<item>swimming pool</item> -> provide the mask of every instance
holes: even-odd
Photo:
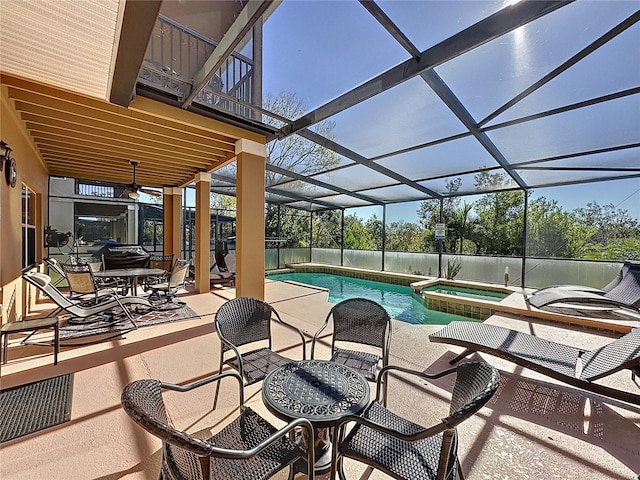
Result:
[[[445,325],[455,320],[475,321],[466,317],[437,311],[432,311],[427,308],[420,297],[413,295],[411,287],[321,273],[280,273],[267,275],[267,279],[279,281],[293,281],[309,285],[325,288],[329,290],[329,302],[336,303],[346,299],[359,297],[373,300],[385,307],[391,317],[404,322],[414,324],[422,324]]]
[[[472,299],[498,302],[507,297],[507,293],[489,290],[483,290],[465,287],[461,287],[450,285],[436,284],[422,289],[422,292],[431,292],[444,294]]]

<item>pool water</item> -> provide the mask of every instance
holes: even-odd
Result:
[[[498,302],[508,296],[506,293],[487,290],[483,290],[471,288],[445,285],[435,285],[424,288],[421,292],[431,292],[463,297],[465,298],[485,300]]]
[[[329,302],[336,303],[349,298],[365,298],[375,301],[384,307],[392,318],[411,324],[423,324],[446,325],[455,320],[476,321],[469,318],[442,312],[429,310],[424,304],[421,298],[413,295],[411,287],[320,273],[284,273],[268,275],[267,279],[279,281],[293,281],[313,286],[329,289]]]

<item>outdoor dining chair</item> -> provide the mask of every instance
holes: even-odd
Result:
[[[316,345],[320,340],[322,332],[326,329],[330,321],[333,320],[333,333],[331,341],[331,361],[344,364],[355,370],[368,380],[375,382],[378,366],[381,360],[383,368],[388,365],[392,332],[391,319],[386,309],[373,300],[362,298],[351,298],[343,301],[335,305],[330,311],[323,324],[313,337],[311,347],[311,358],[314,359]],[[357,345],[371,347],[378,352],[376,353],[352,349]]]
[[[271,323],[274,316],[278,323],[295,331],[299,335],[302,348],[302,359],[306,359],[306,344],[303,332],[298,328],[283,321],[277,311],[269,304],[261,300],[249,297],[238,297],[225,302],[217,312],[214,319],[216,330],[221,341],[219,371],[222,371],[225,364],[238,371],[247,386],[261,381],[273,370],[291,361],[272,350],[272,342]],[[214,399],[213,408],[216,408],[219,390],[219,385],[217,385]],[[239,347],[244,347],[242,354]]]
[[[184,287],[184,286],[191,261],[178,259],[175,263],[168,278],[165,282],[154,284],[148,286],[151,293],[149,297],[152,300],[164,298],[164,303],[173,302],[179,289]]]
[[[165,383],[152,379],[137,380],[127,385],[121,394],[121,404],[126,413],[141,427],[163,441],[160,479],[201,480],[237,480],[244,479],[261,480],[270,478],[297,460],[305,460],[310,480],[314,479],[314,454],[314,449],[310,448],[306,451],[290,437],[295,429],[302,428],[311,439],[314,431],[308,419],[296,419],[279,430],[249,407],[244,406],[243,381],[237,372],[225,372],[185,386]],[[203,439],[173,426],[162,396],[162,389],[179,392],[181,397],[185,393],[214,382],[218,387],[224,377],[234,377],[239,383],[240,415],[208,439]]]
[[[70,265],[63,264],[62,266],[66,277],[69,289],[69,297],[72,299],[82,299],[89,300],[96,305],[104,294],[113,295],[114,291],[110,289],[101,291],[101,287],[97,284],[93,274],[93,267],[88,263],[79,263]]]
[[[343,458],[351,458],[377,469],[396,479],[403,480],[439,480],[464,478],[457,453],[458,438],[456,426],[469,418],[484,406],[498,389],[500,378],[499,372],[489,364],[478,362],[459,364],[456,368],[433,374],[425,373],[393,365],[383,368],[378,377],[376,398],[360,416],[345,417],[338,425],[338,438],[345,439],[334,443],[332,471],[330,478],[334,478],[337,469],[341,480],[345,480]],[[381,383],[391,371],[404,372],[403,381],[411,375],[418,379],[431,380],[455,374],[456,378],[450,402],[448,415],[432,426],[425,427],[399,415],[386,407],[381,400]],[[414,408],[419,411],[429,404],[429,399],[419,398],[423,388],[417,388]],[[346,437],[343,437],[346,423],[356,423]],[[412,398],[403,398],[402,402],[406,405]]]
[[[156,269],[161,269],[167,272],[163,275],[147,276],[144,281],[144,290],[148,291],[152,285],[163,283],[168,281],[169,274],[172,270],[174,258],[174,254],[166,255],[154,254],[152,253],[149,257],[149,268]]]

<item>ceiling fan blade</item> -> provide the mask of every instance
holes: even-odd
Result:
[[[154,196],[156,197],[160,197],[163,195],[162,192],[155,190],[144,188],[140,188],[139,191],[148,195]]]

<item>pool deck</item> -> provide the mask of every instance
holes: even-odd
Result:
[[[144,480],[158,478],[162,443],[136,426],[120,407],[120,394],[125,385],[138,378],[155,378],[183,385],[216,372],[220,345],[213,324],[213,315],[226,300],[235,297],[235,289],[226,287],[203,294],[185,293],[182,299],[202,318],[138,329],[122,337],[90,346],[62,349],[58,366],[52,366],[51,348],[18,346],[12,339],[8,364],[2,367],[2,389],[74,371],[74,387],[71,421],[3,444],[0,448],[0,477],[4,480],[62,479],[67,480]],[[459,453],[467,480],[478,479],[591,479],[634,480],[640,473],[640,408],[580,390],[489,355],[477,354],[472,358],[489,362],[500,370],[502,379],[499,391],[481,411],[459,426]],[[462,349],[442,344],[429,343],[428,336],[441,326],[413,325],[394,320],[390,362],[421,371],[436,371],[450,367],[447,362]],[[285,319],[301,328],[309,340],[323,322],[331,307],[326,290],[265,280],[266,299]],[[389,400],[391,408],[420,424],[430,425],[447,414],[450,385],[445,382],[408,382],[403,378],[391,378]],[[174,424],[196,432],[206,425],[218,429],[233,413],[237,398],[236,390],[224,387],[217,411],[210,411],[213,388],[192,394],[187,401],[175,392],[165,396]],[[508,313],[494,314],[487,322],[531,333],[555,341],[590,349],[609,343],[617,334]],[[300,358],[301,352],[291,331],[274,326],[274,348],[288,357]],[[258,384],[246,388],[246,402],[276,425],[282,425],[263,406]],[[386,475],[376,470],[369,476],[363,464],[345,461],[348,479],[387,479]],[[627,370],[602,380],[603,384],[640,393]],[[317,358],[328,358],[330,331],[318,346]],[[52,305],[40,304],[43,313]],[[274,478],[286,479],[284,472]]]

